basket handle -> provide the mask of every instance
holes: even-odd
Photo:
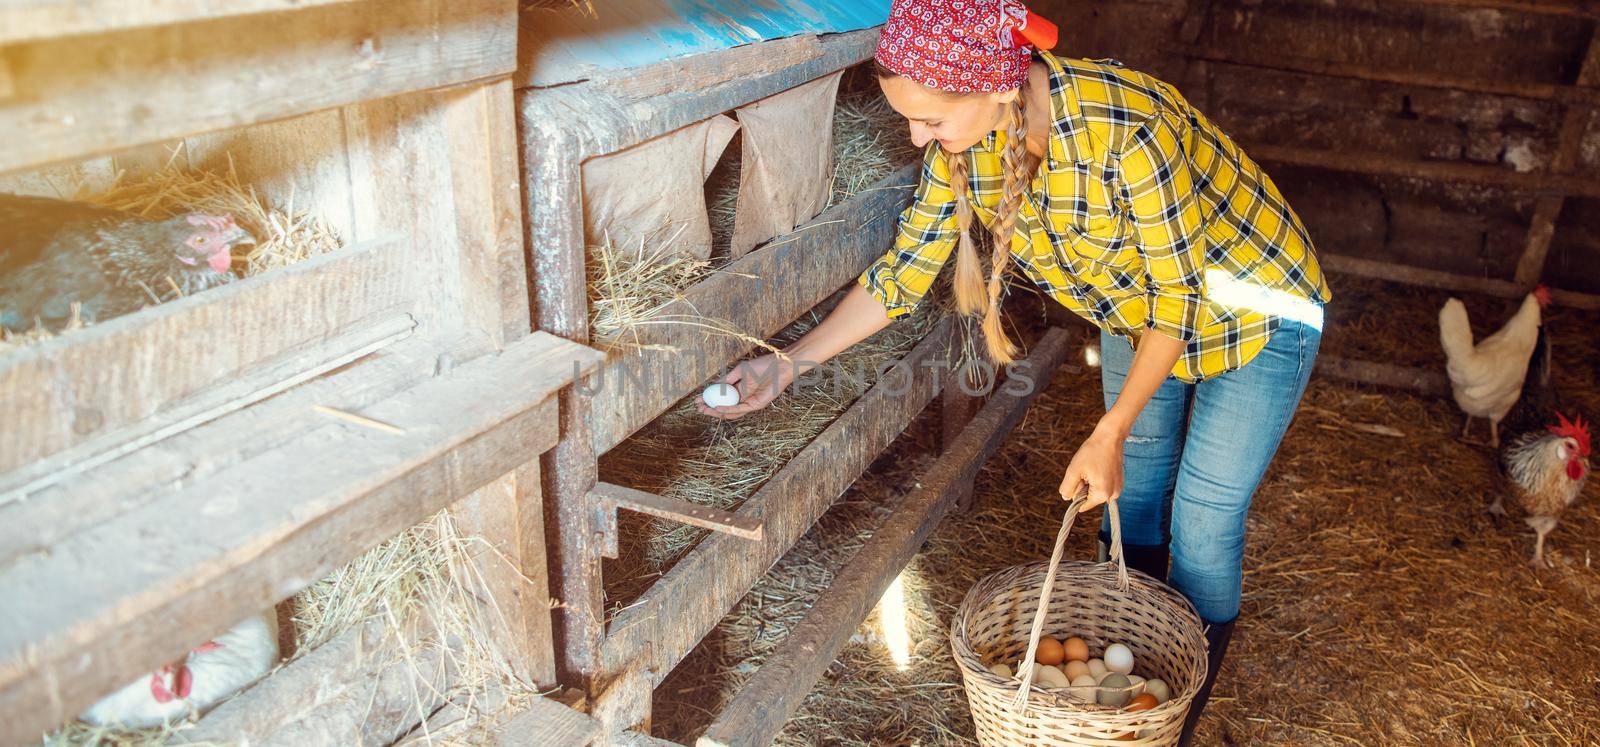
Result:
[[[1077,516],[1087,501],[1088,486],[1084,484],[1068,506],[1054,546],[1030,633],[1028,648],[1019,670],[1021,683],[1012,704],[1015,709],[1020,710],[1024,708],[1031,689],[1031,682],[1037,648],[1041,637],[1056,576],[1070,530]],[[1108,561],[1117,564],[1117,581],[1119,590],[1127,590],[1129,581],[1120,532],[1120,523],[1115,499],[1105,503],[1110,516],[1112,539]]]

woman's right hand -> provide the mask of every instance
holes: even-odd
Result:
[[[734,386],[739,394],[739,404],[713,408],[706,404],[702,398],[696,397],[696,408],[702,414],[729,420],[738,418],[767,406],[785,389],[791,384],[797,375],[798,361],[781,359],[777,354],[770,353],[741,363],[717,382]]]

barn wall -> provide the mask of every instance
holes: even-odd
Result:
[[[1553,101],[1303,72],[1328,66],[1464,79],[1514,86],[1571,84],[1576,78],[1594,27],[1582,18],[1417,3],[1334,0],[1161,0],[1109,3],[1066,1],[1032,3],[1035,9],[1060,22],[1064,35],[1058,51],[1074,57],[1113,57],[1172,83],[1247,150],[1256,145],[1381,154],[1402,160],[1472,164],[1525,172],[1546,169],[1554,154],[1566,106]],[[1526,239],[1536,197],[1499,187],[1347,173],[1263,162],[1308,226],[1322,252],[1385,260],[1477,277],[1511,279]],[[1561,288],[1600,292],[1600,241],[1592,201],[1567,199],[1558,222],[1543,279]],[[1600,116],[1590,115],[1576,173],[1600,176]]]

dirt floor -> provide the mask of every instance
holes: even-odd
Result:
[[[1546,544],[1556,568],[1530,569],[1533,534],[1516,514],[1497,524],[1482,508],[1503,489],[1491,449],[1457,440],[1460,417],[1452,402],[1315,377],[1276,460],[1255,498],[1249,525],[1243,612],[1223,673],[1201,728],[1202,745],[1277,744],[1600,744],[1600,567],[1600,482],[1591,480],[1583,500],[1567,513]],[[1062,508],[1055,490],[1073,449],[1103,409],[1096,368],[1059,374],[977,479],[978,508],[948,518],[902,576],[913,647],[910,665],[901,671],[890,661],[875,616],[864,624],[781,735],[781,744],[971,744],[972,724],[948,646],[947,624],[973,581],[999,567],[1046,557]],[[926,413],[657,692],[655,733],[688,743],[805,611],[807,599],[856,548],[937,451],[936,412]],[[1440,365],[1435,312],[1449,294],[1337,276],[1323,353],[1412,365]],[[1558,308],[1546,316],[1554,346],[1557,387],[1591,418],[1600,413],[1595,331],[1600,315]],[[1468,298],[1480,335],[1500,325],[1502,299]],[[1069,557],[1093,557],[1093,531],[1075,531]],[[1042,325],[1013,312],[1032,337]],[[1399,436],[1370,432],[1375,424],[1399,431]]]

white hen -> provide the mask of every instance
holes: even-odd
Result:
[[[268,608],[191,652],[186,657],[147,676],[143,676],[101,700],[80,716],[92,724],[127,728],[147,728],[179,720],[191,714],[204,711],[267,673],[278,661],[276,609]]]
[[[1447,371],[1456,403],[1467,416],[1461,435],[1465,439],[1473,417],[1487,418],[1490,423],[1490,445],[1499,447],[1498,425],[1520,396],[1541,323],[1542,308],[1549,303],[1548,290],[1540,285],[1525,298],[1520,308],[1502,328],[1474,345],[1471,328],[1466,309],[1459,299],[1450,298],[1439,312],[1441,343],[1447,358]]]

